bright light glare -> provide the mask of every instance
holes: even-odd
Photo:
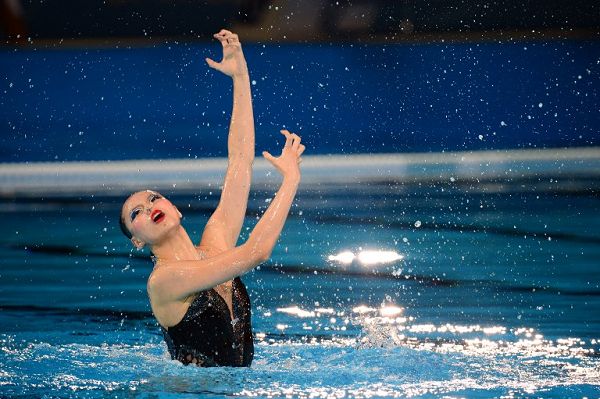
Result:
[[[341,263],[348,264],[352,263],[353,259],[354,260],[355,256],[352,252],[348,251],[346,251],[340,253],[336,255],[331,255],[327,258],[331,261],[337,261]]]
[[[368,265],[380,263],[388,263],[403,259],[405,257],[399,254],[394,251],[361,251],[358,255],[358,260],[363,264]]]
[[[353,312],[357,313],[362,314],[373,312],[377,311],[375,310],[377,309],[373,308],[363,305],[358,306],[353,308]]]
[[[351,264],[356,259],[364,265],[369,265],[396,262],[398,260],[404,259],[404,256],[394,251],[365,250],[360,252],[356,255],[350,251],[346,251],[333,255],[328,255],[328,260],[335,261],[345,264]]]
[[[392,305],[386,305],[380,309],[380,312],[381,316],[386,317],[391,317],[396,316],[402,313],[403,309],[403,308]]]
[[[277,311],[280,312],[294,315],[300,317],[314,317],[315,313],[314,312],[310,312],[302,309],[297,306],[291,306],[293,307],[281,308],[277,308]]]

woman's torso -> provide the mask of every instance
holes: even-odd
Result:
[[[233,307],[233,319],[227,305],[221,296],[213,289],[200,292],[195,296],[182,319],[179,323],[168,328],[161,327],[166,342],[172,358],[180,361],[185,364],[193,363],[203,366],[248,366],[252,363],[254,349],[252,335],[250,301],[244,285],[240,278],[235,278],[232,285]]]
[[[241,279],[237,278],[209,290],[199,292],[181,301],[174,301],[158,306],[151,296],[150,300],[153,312],[160,325],[171,356],[185,364],[194,363],[205,366],[219,365],[228,366],[249,366],[253,357],[253,349],[250,302],[246,289]],[[200,259],[206,258],[206,251],[198,251]]]
[[[165,301],[154,297],[152,292],[149,291],[148,293],[153,315],[162,327],[168,328],[177,324],[182,320],[192,302],[196,296],[196,294],[191,295],[182,300]],[[227,291],[230,291],[232,281],[228,281],[220,285],[230,289],[225,288],[221,289],[215,287],[217,292],[221,294],[231,312],[232,306],[232,301],[231,294],[227,295]],[[197,246],[197,259],[200,260],[209,258],[217,254],[222,251],[211,248],[205,248],[201,249]],[[156,257],[151,257],[155,265],[153,272],[149,275],[149,281],[157,267],[161,267]]]

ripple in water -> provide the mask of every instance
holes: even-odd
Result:
[[[202,394],[208,397],[230,396],[276,398],[345,398],[458,396],[507,397],[597,397],[600,393],[600,363],[597,355],[598,341],[585,342],[576,338],[549,340],[530,328],[509,329],[502,326],[420,324],[410,317],[404,317],[401,307],[389,305],[381,308],[360,306],[342,311],[321,308],[303,309],[295,306],[273,309],[269,313],[283,316],[287,325],[301,324],[308,320],[320,320],[324,324],[330,323],[330,334],[294,334],[278,327],[282,319],[276,318],[273,327],[257,334],[255,363],[250,369],[228,368],[205,369],[183,366],[169,359],[165,346],[155,332],[139,324],[140,331],[128,331],[143,344],[56,344],[24,338],[18,334],[0,336],[0,393],[5,397],[20,395],[86,397],[159,397],[180,398]],[[349,333],[339,325],[361,331],[357,334]],[[106,341],[116,340],[116,336],[108,335]],[[340,324],[335,319],[349,321]]]

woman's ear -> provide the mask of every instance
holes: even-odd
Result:
[[[134,237],[132,237],[131,240],[132,244],[136,247],[137,250],[141,250],[145,245],[146,244],[142,241]]]
[[[180,218],[180,220],[183,216],[181,212],[179,211],[177,207],[175,207],[176,210]]]

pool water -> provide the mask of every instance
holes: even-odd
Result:
[[[252,368],[193,368],[171,361],[146,299],[145,282],[152,265],[146,253],[132,250],[119,231],[117,217],[122,199],[103,196],[2,199],[0,206],[4,234],[0,237],[0,397],[151,398],[176,398],[236,396],[257,398],[491,397],[600,398],[600,205],[597,188],[571,191],[557,185],[538,190],[529,182],[477,185],[452,183],[400,184],[388,183],[367,185],[315,185],[302,187],[271,261],[243,277],[251,296],[256,347]],[[195,240],[218,200],[218,193],[203,193],[199,196],[164,192],[184,212],[184,224]],[[273,191],[253,191],[242,239],[246,239]]]

